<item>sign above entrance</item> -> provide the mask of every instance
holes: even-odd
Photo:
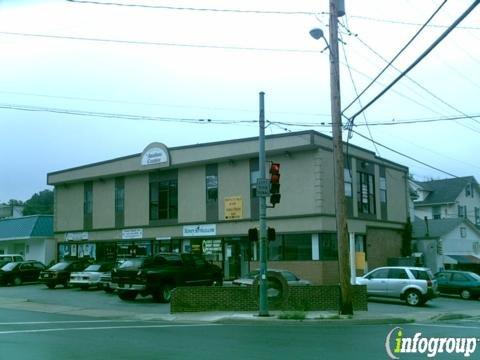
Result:
[[[65,234],[65,240],[68,241],[73,241],[88,240],[88,232],[69,232]]]
[[[170,166],[170,160],[169,153],[167,147],[163,144],[155,142],[150,144],[146,147],[142,153],[141,158],[141,166],[155,165]]]
[[[126,229],[122,230],[122,238],[123,240],[136,239],[142,239],[143,237],[143,229],[141,228],[137,228],[139,229]]]
[[[183,226],[183,235],[184,237],[205,236],[215,236],[216,234],[216,224],[206,224],[204,225],[195,225]]]

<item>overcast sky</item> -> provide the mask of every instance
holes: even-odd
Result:
[[[314,41],[307,32],[318,26],[328,34],[328,0],[302,1],[112,0],[108,1],[138,6],[105,5],[59,0],[0,0],[0,203],[13,199],[26,200],[46,187],[46,173],[141,152],[150,142],[157,141],[169,147],[254,136],[258,136],[258,92],[265,91],[266,117],[271,123],[266,134],[313,129],[330,136],[329,63],[324,41]],[[479,6],[426,58],[390,91],[356,119],[354,130],[377,142],[456,176],[474,175],[480,181],[479,143],[480,131],[480,10]],[[444,1],[438,0],[345,0],[347,16],[340,19],[344,45],[340,44],[342,105],[344,109],[355,97],[355,89],[362,91],[386,64],[380,57],[390,60]],[[399,69],[406,69],[458,17],[472,4],[474,0],[449,0],[432,22],[394,64]],[[379,155],[409,167],[411,173],[419,179],[449,177],[445,174],[422,165],[353,134],[352,143],[374,151]],[[391,67],[360,99],[364,106],[399,74]],[[383,126],[373,124],[441,118],[466,117],[460,120]],[[362,105],[357,102],[344,114],[352,116]],[[96,116],[92,113],[102,113],[109,117]]]

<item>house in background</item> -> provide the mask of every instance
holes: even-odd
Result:
[[[434,273],[445,269],[453,269],[466,270],[480,273],[480,230],[468,220],[463,218],[435,219],[433,220],[416,218],[413,224],[412,247],[414,251],[423,255],[423,265],[430,268]]]
[[[5,218],[11,218],[11,217],[15,218],[23,216],[23,214],[24,206],[20,205],[10,205],[0,204],[0,219]]]
[[[53,232],[53,215],[35,215],[31,216],[0,219],[0,254],[22,254],[26,260],[36,260],[48,265],[51,261],[56,259],[56,243]]]
[[[413,206],[414,204],[415,217],[422,219],[426,218],[436,220],[440,219],[463,218],[468,220],[477,226],[480,226],[480,187],[476,180],[473,176],[422,182],[410,180],[410,190],[414,197]]]

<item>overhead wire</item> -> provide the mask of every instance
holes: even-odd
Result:
[[[444,0],[440,5],[426,21],[407,42],[396,54],[380,72],[360,93],[356,98],[349,103],[342,111],[342,114],[351,107],[356,101],[360,97],[373,85],[393,63],[397,59],[413,42],[421,33],[425,28],[433,19],[443,7],[447,2],[449,0]],[[339,24],[343,25],[340,21]],[[348,28],[344,27],[349,31]]]

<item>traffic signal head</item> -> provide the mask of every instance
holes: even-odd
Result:
[[[274,228],[268,227],[267,232],[267,239],[270,243],[270,241],[275,241],[276,239],[276,232]]]
[[[274,206],[280,202],[281,195],[280,194],[280,171],[279,173],[280,168],[280,164],[278,163],[272,163],[270,167],[270,203]]]
[[[258,241],[258,232],[257,228],[250,228],[248,231],[248,237],[250,241]]]

